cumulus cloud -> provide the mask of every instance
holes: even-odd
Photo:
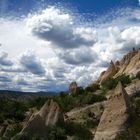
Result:
[[[41,63],[40,59],[36,57],[36,55],[32,52],[30,51],[25,53],[21,56],[20,61],[21,65],[28,71],[34,74],[39,75],[44,75],[45,73],[45,69]]]
[[[115,61],[123,56],[124,53],[126,53],[134,47],[139,49],[140,45],[140,31],[139,20],[140,10],[125,10],[123,14],[127,12],[132,14],[129,16],[118,17],[109,22],[95,26],[95,22],[92,23],[92,26],[85,26],[86,23],[78,25],[76,17],[72,16],[70,13],[62,11],[56,8],[48,8],[41,13],[32,15],[23,20],[17,21],[8,21],[4,19],[1,21],[0,19],[0,33],[3,34],[0,38],[0,40],[4,46],[2,46],[5,52],[0,55],[0,86],[6,89],[10,89],[27,91],[31,91],[62,90],[67,90],[68,84],[72,81],[77,81],[80,86],[85,86],[89,84],[97,78],[101,71],[105,70],[111,60]],[[33,34],[27,34],[31,32]],[[28,50],[34,50],[32,51],[26,51]]]
[[[8,54],[4,52],[1,51],[0,54],[0,65],[7,66],[12,66],[13,65],[12,61],[8,58]]]
[[[6,75],[7,76],[2,76],[1,74],[0,78],[0,82],[12,82],[12,79]]]
[[[30,18],[29,19],[27,22],[28,27],[30,28],[32,33],[36,36],[44,40],[49,41],[54,45],[61,48],[76,48],[82,46],[92,46],[97,39],[96,35],[96,31],[91,28],[87,28],[81,27],[83,28],[78,27],[74,24],[74,20],[72,16],[70,14],[62,13],[59,9],[52,7],[50,7],[42,12],[42,14],[36,15]]]
[[[79,48],[71,50],[63,50],[63,51],[61,50],[58,54],[59,58],[63,60],[65,63],[73,65],[81,65],[94,63],[98,58],[98,56],[92,49],[84,47],[80,48]]]
[[[110,39],[111,40],[107,42],[111,44],[110,49],[110,51],[114,52],[113,55],[115,52],[120,53],[122,54],[127,52],[133,48],[133,47],[137,49],[140,48],[140,27],[138,26],[134,26],[127,28],[121,31],[119,28],[115,27],[113,27],[109,28],[109,33],[111,34]]]

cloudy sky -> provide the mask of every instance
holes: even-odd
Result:
[[[105,70],[111,60],[115,61],[119,59],[134,47],[136,48],[140,48],[140,4],[139,0],[71,0],[6,0],[0,0],[0,89],[10,90],[33,91],[54,91],[67,90],[70,82],[75,80],[81,86],[85,86],[97,79],[101,71]]]

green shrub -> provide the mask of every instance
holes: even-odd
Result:
[[[117,136],[114,140],[132,140],[129,138],[129,134],[125,132],[122,133],[118,135]]]
[[[116,83],[120,82],[119,81],[125,86],[130,83],[131,83],[131,79],[129,75],[122,74],[124,75],[119,76],[116,78],[115,79]]]
[[[118,78],[111,78],[113,77],[108,78],[104,81],[101,83],[102,87],[109,90],[113,89],[117,86],[118,82],[120,82],[125,86],[129,84],[130,82],[131,84],[131,79],[129,75],[121,74],[123,75],[116,77]]]
[[[136,78],[140,79],[140,71],[136,74]]]
[[[64,127],[66,131],[67,135],[71,136],[75,136],[78,138],[76,139],[83,140],[92,140],[93,138],[92,134],[86,127],[81,125],[81,124],[73,122],[66,122]]]
[[[29,102],[28,107],[30,108],[34,107],[38,109],[38,110],[45,104],[48,99],[48,97],[40,97],[36,98],[36,99]]]
[[[107,99],[103,96],[101,95],[96,95],[92,93],[86,93],[86,92],[82,94],[78,94],[68,95],[68,94],[64,96],[58,96],[54,97],[54,99],[59,105],[61,109],[65,112],[67,112],[76,107],[78,107],[83,106],[88,104],[92,104],[96,102],[99,102]]]
[[[79,95],[84,93],[84,89],[81,87],[77,87],[76,92],[76,93],[74,94]]]
[[[64,128],[57,126],[50,126],[48,130],[48,139],[51,140],[66,140],[67,139],[66,134]]]
[[[99,84],[94,83],[94,84],[91,85],[85,88],[85,91],[88,92],[94,92],[98,90],[99,88],[100,90],[100,88]]]
[[[115,79],[113,78],[107,78],[106,80],[101,83],[102,87],[106,89],[110,90],[116,87],[117,83]]]
[[[26,105],[24,103],[10,100],[4,100],[0,102],[0,108],[1,112],[0,116],[1,120],[0,118],[1,121],[6,120],[12,120],[16,122],[19,122],[24,120],[25,118],[25,113],[28,109]]]
[[[22,127],[22,124],[21,126],[18,122],[17,124],[15,124],[9,127],[5,135],[6,138],[11,138],[21,131]]]
[[[37,135],[27,136],[19,135],[17,135],[13,137],[12,140],[44,140],[44,138],[41,138],[41,137]]]

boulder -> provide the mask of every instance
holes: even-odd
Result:
[[[131,105],[129,97],[121,83],[119,83],[116,88],[113,95],[109,98],[105,109],[102,115],[98,126],[95,135],[94,140],[113,140],[117,135],[118,134],[126,130],[127,128],[127,122],[130,116],[131,112]]]

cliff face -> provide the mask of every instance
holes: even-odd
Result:
[[[101,73],[101,74],[98,80],[98,83],[101,83],[107,79],[107,78],[112,77],[117,77],[123,74],[130,75],[130,76],[134,76],[136,75],[139,70],[140,72],[140,50],[134,50],[130,52],[123,57],[121,61],[116,61],[115,64],[111,61],[111,62],[107,70]]]
[[[128,54],[124,56],[122,60],[120,62],[120,67],[119,71],[115,74],[115,78],[116,77],[120,75],[125,73],[126,74],[131,76],[135,76],[136,75],[139,70],[140,72],[140,50],[136,51],[130,52]]]
[[[101,117],[100,122],[97,128],[95,135],[94,140],[113,140],[116,136],[119,133],[126,130],[127,127],[126,122],[128,121],[131,111],[131,105],[129,97],[125,90],[122,86],[121,83],[119,83],[114,92],[114,93],[109,99],[107,103],[107,105]]]

